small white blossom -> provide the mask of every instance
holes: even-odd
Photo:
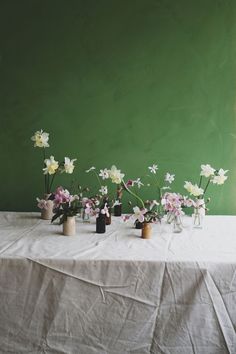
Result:
[[[200,176],[203,176],[208,178],[209,177],[214,175],[215,169],[213,168],[208,164],[204,165],[201,165],[201,171]]]
[[[158,166],[155,164],[154,164],[151,166],[147,168],[149,169],[151,173],[156,174],[157,169],[158,171]]]
[[[92,167],[85,171],[87,173],[88,173],[96,169],[93,165]]]
[[[215,184],[220,185],[224,184],[224,183],[227,179],[229,177],[224,175],[229,171],[227,170],[223,170],[222,168],[216,173],[218,174],[214,176],[212,180],[212,183]]]
[[[34,141],[34,147],[38,147],[42,148],[49,147],[48,141],[49,139],[49,134],[45,132],[42,131],[44,130],[39,130],[41,131],[36,131],[34,135],[31,138],[32,141]]]
[[[175,174],[171,175],[170,173],[166,173],[165,177],[165,181],[171,184],[175,179]]]
[[[106,167],[104,170],[100,170],[99,176],[104,180],[109,178],[109,171]]]
[[[100,187],[99,192],[103,195],[107,195],[108,194],[108,190],[107,186],[101,186],[101,189]]]
[[[145,185],[142,183],[140,178],[137,178],[137,179],[132,182],[137,185],[138,188],[141,188],[141,186]]]

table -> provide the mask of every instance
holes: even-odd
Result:
[[[213,354],[236,353],[236,216],[207,216],[203,230],[192,229],[191,218],[184,218],[185,229],[181,234],[172,233],[172,226],[165,223],[154,225],[153,236],[151,240],[140,239],[140,231],[114,217],[105,234],[95,234],[95,220],[88,224],[77,221],[77,235],[71,238],[61,235],[61,227],[39,219],[39,213],[0,212],[0,353],[113,354],[144,354],[148,353],[167,354]]]

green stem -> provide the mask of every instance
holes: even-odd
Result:
[[[126,185],[123,179],[122,182],[122,183],[126,191],[128,192],[138,200],[141,204],[144,209],[145,209],[145,206],[143,200],[137,195],[130,190]]]
[[[207,184],[204,190],[203,194],[204,196],[209,185],[211,179],[211,175],[208,180]]]
[[[47,183],[47,176],[48,175],[44,174],[44,186],[45,192],[46,194],[48,189],[47,186],[48,188]],[[43,148],[43,165],[45,168],[45,158],[46,160],[45,148]]]
[[[94,173],[99,183],[100,187],[102,187],[102,184],[97,173],[93,170],[92,172]]]
[[[202,176],[200,176],[200,179],[198,187],[199,186],[200,189],[202,181]]]

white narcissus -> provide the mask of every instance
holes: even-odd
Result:
[[[74,167],[74,162],[78,159],[71,159],[71,160],[67,157],[65,157],[64,160],[64,169],[65,170],[61,171],[69,174],[72,174],[74,170],[75,166]]]
[[[190,194],[196,197],[198,197],[204,194],[204,190],[201,188],[196,184],[192,186],[192,190],[191,190]]]
[[[229,171],[227,170],[223,170],[222,168],[216,173],[218,174],[214,176],[212,180],[212,183],[215,184],[220,185],[224,184],[224,183],[227,179],[229,177],[224,175]]]
[[[34,147],[38,147],[42,148],[49,147],[48,141],[49,139],[49,133],[43,132],[43,130],[39,130],[41,131],[36,131],[34,135],[31,138],[32,141],[34,141]]]
[[[45,159],[44,162],[46,166],[47,167],[43,168],[44,174],[48,174],[50,175],[55,174],[59,166],[59,165],[58,161],[55,161],[54,156],[50,156],[50,159]]]
[[[113,165],[109,171],[109,177],[111,178],[112,182],[112,183],[119,184],[121,183],[124,176],[124,174]]]
[[[204,165],[202,163],[201,168],[200,176],[208,177],[207,178],[214,175],[215,169],[213,168],[208,164]]]
[[[185,181],[184,187],[190,194],[192,192],[193,184],[191,182],[187,181]]]

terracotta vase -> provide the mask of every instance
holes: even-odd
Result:
[[[50,194],[45,194],[44,197],[45,200],[47,200],[47,209],[42,209],[41,212],[41,219],[46,220],[51,220],[53,216],[53,202],[52,200],[48,200],[48,199],[50,196]]]
[[[67,216],[66,222],[65,220],[63,223],[63,235],[68,236],[74,236],[76,233],[76,223],[75,216]]]
[[[141,238],[146,239],[150,239],[152,235],[152,227],[151,223],[144,222],[143,225],[141,236]]]

